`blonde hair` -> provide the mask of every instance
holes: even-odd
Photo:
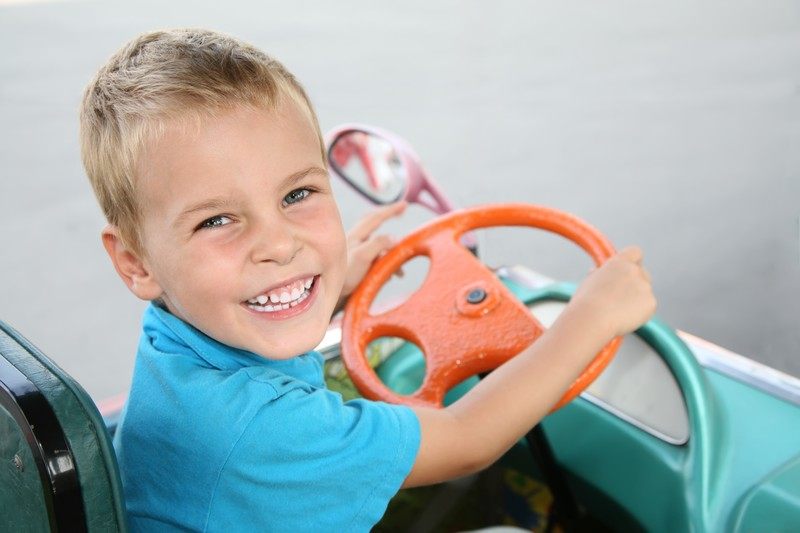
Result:
[[[176,29],[142,34],[120,49],[99,71],[86,88],[80,110],[80,135],[82,160],[93,189],[108,222],[117,227],[124,242],[138,254],[141,250],[135,176],[139,157],[145,143],[163,132],[165,122],[172,120],[203,120],[222,110],[239,105],[259,106],[274,109],[284,97],[288,97],[306,111],[319,139],[321,151],[325,162],[324,147],[315,112],[302,86],[282,64],[252,46],[225,35],[203,29]]]

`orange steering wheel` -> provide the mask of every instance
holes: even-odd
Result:
[[[581,246],[593,259],[598,266],[615,253],[612,245],[598,230],[574,216],[554,209],[526,204],[496,204],[457,211],[441,217],[413,232],[375,262],[358,288],[349,298],[343,322],[341,347],[343,360],[354,383],[366,398],[400,404],[441,407],[447,391],[471,376],[491,371],[516,355],[539,337],[545,329],[523,304],[500,282],[492,272],[458,242],[462,234],[475,229],[499,226],[529,226],[557,233]],[[426,357],[426,374],[421,386],[412,396],[399,395],[383,384],[365,358],[366,348],[371,341],[386,336],[399,337],[415,343]],[[380,288],[406,261],[423,254],[430,259],[429,272],[422,286],[404,303],[381,314],[371,315],[369,309]],[[552,409],[558,409],[583,391],[609,363],[618,349],[622,338],[615,338],[604,347]]]

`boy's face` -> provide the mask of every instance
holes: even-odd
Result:
[[[171,312],[220,342],[271,358],[289,358],[314,348],[324,335],[344,281],[347,264],[346,242],[341,220],[326,173],[316,133],[299,106],[287,98],[276,110],[253,109],[241,106],[204,121],[198,130],[178,123],[169,125],[163,137],[146,147],[137,181],[142,212],[142,262],[152,278],[153,285]]]

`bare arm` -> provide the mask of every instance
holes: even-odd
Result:
[[[422,435],[420,450],[411,472],[403,485],[407,487],[435,483],[481,470],[495,461],[544,416],[602,347],[613,337],[633,330],[647,320],[655,310],[655,300],[651,291],[649,276],[641,266],[641,251],[629,247],[588,277],[557,321],[533,344],[516,357],[494,371],[457,402],[445,409],[416,408]]]

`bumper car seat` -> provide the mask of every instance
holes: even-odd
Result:
[[[94,403],[80,385],[12,328],[0,321],[0,510],[0,531],[58,531],[115,532],[126,531],[123,492],[116,460],[108,432]]]

